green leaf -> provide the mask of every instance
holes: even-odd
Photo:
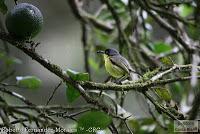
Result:
[[[112,121],[111,117],[110,117],[106,114],[102,112],[98,111],[92,111],[88,112],[83,115],[78,119],[77,132],[79,134],[96,134],[96,131],[106,129],[111,122]]]
[[[190,25],[186,27],[187,32],[188,30],[188,35],[195,40],[199,40],[200,34],[200,26],[198,25],[199,26],[194,26]]]
[[[67,101],[71,103],[74,102],[78,97],[79,99],[80,94],[78,90],[71,85],[70,84],[66,84],[67,86],[66,87],[66,91]]]
[[[7,55],[3,52],[0,52],[0,60],[4,61],[5,65],[8,67],[14,64],[22,64],[22,61],[19,59],[15,57],[12,57]]]
[[[5,53],[4,52],[0,52],[0,59],[3,59],[5,57]]]
[[[90,57],[89,60],[89,65],[96,71],[100,70],[99,69],[99,65],[94,59]]]
[[[180,16],[182,17],[186,17],[193,13],[194,9],[193,7],[185,4],[181,4],[183,5],[180,5],[179,10],[180,8]]]
[[[98,29],[95,29],[93,30],[95,39],[97,43],[97,44],[101,44],[105,45],[109,43],[111,41],[112,37],[110,37],[107,33],[103,32],[102,31]]]
[[[6,5],[5,4],[5,0],[0,0],[0,10],[4,15],[7,11],[8,10]]]
[[[172,60],[171,61],[170,57],[164,57],[159,60],[165,65],[172,66],[174,64]]]
[[[186,87],[184,85],[179,83],[180,82],[176,82],[170,85],[170,88],[169,88],[174,100],[181,100],[182,99],[182,95],[186,93],[184,91],[186,90],[184,88]]]
[[[70,84],[68,83],[66,83],[66,94],[68,102],[72,103],[73,102],[78,98],[79,98],[80,94],[79,91]],[[72,70],[68,69],[67,72],[67,73],[72,80],[77,81],[88,81],[89,79],[89,74],[87,73],[76,72]]]
[[[22,61],[20,59],[13,57],[7,57],[5,60],[5,64],[8,66],[10,66],[14,64],[22,64]]]
[[[171,96],[171,95],[168,89],[164,88],[159,88],[155,89],[155,91],[159,97],[165,100],[166,101],[170,101],[172,99]]]
[[[156,124],[154,119],[152,118],[145,118],[141,120],[140,134],[141,133],[154,133],[155,130],[157,125]]]
[[[88,81],[89,79],[89,74],[87,73],[76,72],[72,70],[68,69],[67,72],[67,73],[70,77],[71,78],[76,81]]]
[[[140,127],[140,125],[138,121],[134,119],[129,119],[128,122],[129,127],[133,130],[138,131]]]
[[[171,48],[173,47],[169,46],[171,45],[163,42],[158,41],[160,42],[155,42],[152,47],[153,51],[158,54],[160,53],[167,52],[173,49]]]
[[[16,78],[17,80],[17,84],[19,87],[31,89],[37,89],[41,86],[42,82],[40,79],[34,76],[23,76],[25,77],[21,76],[17,76]]]
[[[135,133],[142,134],[151,133],[155,133],[156,126],[157,126],[153,118],[144,118],[136,120],[134,119],[128,120],[128,123],[129,127],[135,131]]]

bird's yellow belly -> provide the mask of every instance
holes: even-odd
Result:
[[[105,58],[105,67],[107,72],[112,76],[116,78],[120,78],[125,75],[125,71],[115,65],[113,65],[109,59],[110,58]]]

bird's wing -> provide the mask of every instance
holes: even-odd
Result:
[[[133,70],[131,66],[127,60],[123,57],[120,55],[116,56],[113,56],[109,57],[111,62],[115,65],[121,68],[128,73]]]

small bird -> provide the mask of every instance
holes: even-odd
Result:
[[[102,50],[97,51],[97,53],[102,54],[104,55],[105,67],[107,72],[113,77],[120,80],[121,81],[127,78],[129,78],[129,80],[137,80],[138,78],[138,76],[134,69],[133,69],[127,59],[120,55],[120,54],[116,49],[110,48],[108,49],[104,50],[106,51],[100,51]]]

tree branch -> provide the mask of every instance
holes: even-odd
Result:
[[[183,77],[171,79],[160,80],[154,81],[148,81],[141,83],[137,82],[123,85],[119,85],[115,84],[114,83],[110,84],[97,83],[88,81],[84,82],[79,82],[79,84],[83,87],[88,89],[89,90],[105,90],[122,91],[128,91],[133,90],[142,91],[146,90],[146,88],[162,85],[163,85],[176,82],[181,81],[186,81],[191,79],[193,77],[189,76],[187,77]],[[195,76],[199,79],[200,79],[200,76]]]
[[[95,27],[100,29],[104,31],[109,33],[113,31],[114,29],[111,25],[107,25],[103,22],[99,20],[97,20],[95,16],[92,16],[92,15],[88,13],[83,10],[82,9],[80,6],[79,2],[76,0],[67,0],[74,14],[81,22],[86,23],[90,23],[94,25]]]

